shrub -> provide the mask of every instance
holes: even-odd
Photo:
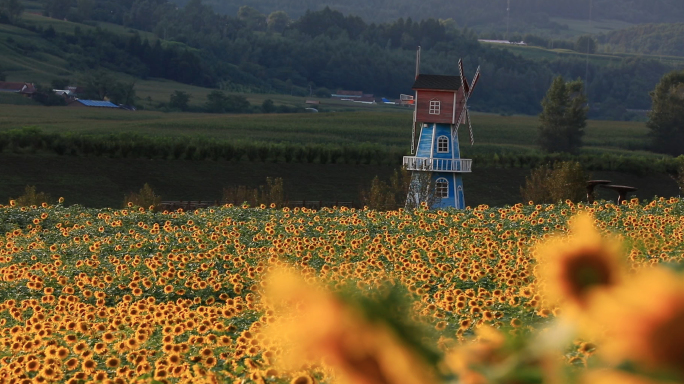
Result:
[[[20,196],[15,199],[10,198],[10,200],[14,200],[18,206],[34,206],[40,205],[43,203],[51,204],[55,201],[48,193],[42,192],[37,192],[35,186],[29,186],[27,185],[24,190],[24,194]]]
[[[523,200],[530,201],[537,203],[556,203],[560,201],[570,200],[576,202],[582,200],[586,195],[586,182],[589,178],[579,162],[569,161],[564,162],[556,162],[552,165],[548,164],[532,170],[530,176],[526,177],[526,185],[520,190]]]
[[[388,183],[376,176],[372,181],[369,189],[361,191],[361,200],[364,205],[371,209],[384,211],[391,210],[395,210],[400,208],[413,209],[419,208],[423,202],[429,206],[435,203],[436,199],[432,177],[432,173],[428,172],[421,172],[414,178],[413,173],[403,168],[395,170]]]
[[[284,187],[282,178],[274,178],[266,177],[266,185],[261,185],[256,188],[249,188],[244,185],[224,188],[222,200],[224,204],[232,204],[239,205],[245,203],[253,207],[263,204],[271,207],[280,208],[284,206],[285,202],[285,198]]]
[[[155,207],[160,204],[162,199],[161,196],[155,195],[153,190],[149,184],[145,183],[142,189],[137,193],[132,192],[125,196],[123,206],[127,207],[131,205],[145,208],[150,207]]]

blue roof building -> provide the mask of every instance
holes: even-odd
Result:
[[[69,106],[83,107],[83,106],[87,107],[108,108],[117,108],[118,110],[119,106],[109,101],[87,100],[78,99],[73,102]]]

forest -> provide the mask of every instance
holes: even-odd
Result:
[[[424,48],[422,69],[424,73],[457,74],[456,62],[462,57],[469,77],[479,65],[483,74],[481,84],[470,106],[476,110],[506,114],[516,113],[539,114],[541,100],[554,76],[559,75],[572,79],[588,77],[587,91],[591,105],[590,116],[594,118],[627,119],[635,118],[626,109],[650,109],[649,93],[663,75],[674,68],[670,65],[642,58],[628,58],[605,65],[587,63],[583,60],[559,57],[553,60],[528,60],[499,48],[479,44],[473,29],[459,28],[453,20],[424,19],[420,21],[400,18],[391,22],[378,24],[328,8],[318,11],[309,11],[294,20],[281,10],[267,15],[251,7],[242,6],[235,16],[221,15],[199,0],[191,0],[182,9],[163,0],[90,1],[48,0],[44,10],[48,16],[90,23],[101,21],[117,23],[133,29],[152,32],[157,39],[142,38],[140,34],[124,35],[98,28],[75,28],[72,33],[22,23],[21,19],[14,21],[17,26],[28,28],[40,34],[51,43],[51,54],[66,58],[73,68],[84,72],[102,67],[127,73],[140,78],[156,77],[225,90],[258,93],[286,93],[304,96],[312,92],[323,97],[338,89],[353,89],[391,98],[411,92],[416,46]],[[8,39],[5,43],[13,50],[27,54],[35,53],[36,47]]]
[[[655,55],[659,55],[680,56],[684,55],[684,23],[671,23],[667,24],[644,24],[635,26],[625,29],[602,34],[597,36],[599,43],[606,45],[609,49],[620,52],[628,52]]]
[[[210,5],[220,13],[235,15],[242,5],[249,5],[266,14],[280,9],[295,17],[299,17],[309,10],[319,10],[327,6],[346,14],[365,15],[370,22],[386,22],[409,17],[419,20],[430,18],[452,18],[461,26],[493,25],[505,20],[507,0],[426,0],[422,1],[396,0],[331,0],[323,2],[315,0],[207,0],[206,4]],[[684,4],[677,0],[593,0],[593,16],[600,19],[613,19],[637,23],[654,22],[673,22],[680,21],[684,15]],[[551,0],[516,0],[511,2],[511,16],[539,26],[548,26],[551,17],[586,19],[589,15],[590,0],[565,1]],[[186,5],[189,0],[174,0],[179,5]]]

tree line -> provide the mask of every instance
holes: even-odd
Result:
[[[242,5],[250,5],[265,13],[277,10],[283,10],[297,18],[309,10],[319,10],[325,6],[350,14],[367,15],[372,22],[384,22],[410,16],[418,20],[430,18],[452,18],[462,25],[479,26],[505,22],[507,2],[495,0],[426,0],[418,2],[407,0],[332,0],[322,3],[316,0],[206,0],[208,4],[221,13],[234,15]],[[680,21],[684,15],[684,5],[677,0],[592,0],[594,18],[633,22]],[[514,18],[523,18],[529,22],[546,23],[552,17],[587,19],[589,15],[589,0],[566,2],[554,0],[517,0],[511,3],[511,13]],[[188,0],[175,0],[175,4],[186,5]]]
[[[51,28],[24,26],[38,32],[58,48],[49,53],[66,58],[72,67],[80,71],[102,68],[125,72],[138,77],[158,77],[230,91],[291,94],[305,96],[312,90],[319,95],[326,95],[337,89],[352,89],[392,98],[402,93],[411,93],[416,45],[424,46],[423,73],[458,74],[457,61],[462,56],[467,69],[472,72],[478,65],[482,66],[482,83],[470,105],[475,109],[488,112],[536,114],[541,111],[539,103],[556,74],[571,78],[584,77],[587,70],[585,60],[567,58],[537,61],[522,58],[505,50],[479,44],[473,30],[459,28],[448,20],[429,19],[418,22],[405,18],[389,23],[376,24],[329,9],[306,13],[297,20],[291,20],[283,12],[267,15],[248,7],[242,7],[236,16],[219,15],[199,0],[192,0],[181,9],[166,1],[128,0],[112,4],[106,1],[89,3],[85,0],[66,7],[88,20],[111,21],[153,32],[157,38],[142,38],[139,34],[123,35],[97,28],[75,28],[74,33],[60,33]],[[590,116],[623,119],[633,118],[626,109],[650,109],[648,93],[671,66],[657,61],[637,58],[621,60],[609,65],[589,64],[587,89],[591,105]],[[9,46],[18,52],[29,53],[39,48],[10,41]]]
[[[637,53],[653,55],[678,56],[684,56],[684,23],[680,23],[658,24],[647,24],[639,25],[628,28],[601,34],[597,36],[598,42],[604,45],[608,51],[619,52]]]

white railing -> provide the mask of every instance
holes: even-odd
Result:
[[[403,164],[406,169],[412,171],[423,171],[446,172],[455,172],[464,173],[471,172],[472,163],[472,159],[454,159],[430,158],[407,156],[403,156]]]

